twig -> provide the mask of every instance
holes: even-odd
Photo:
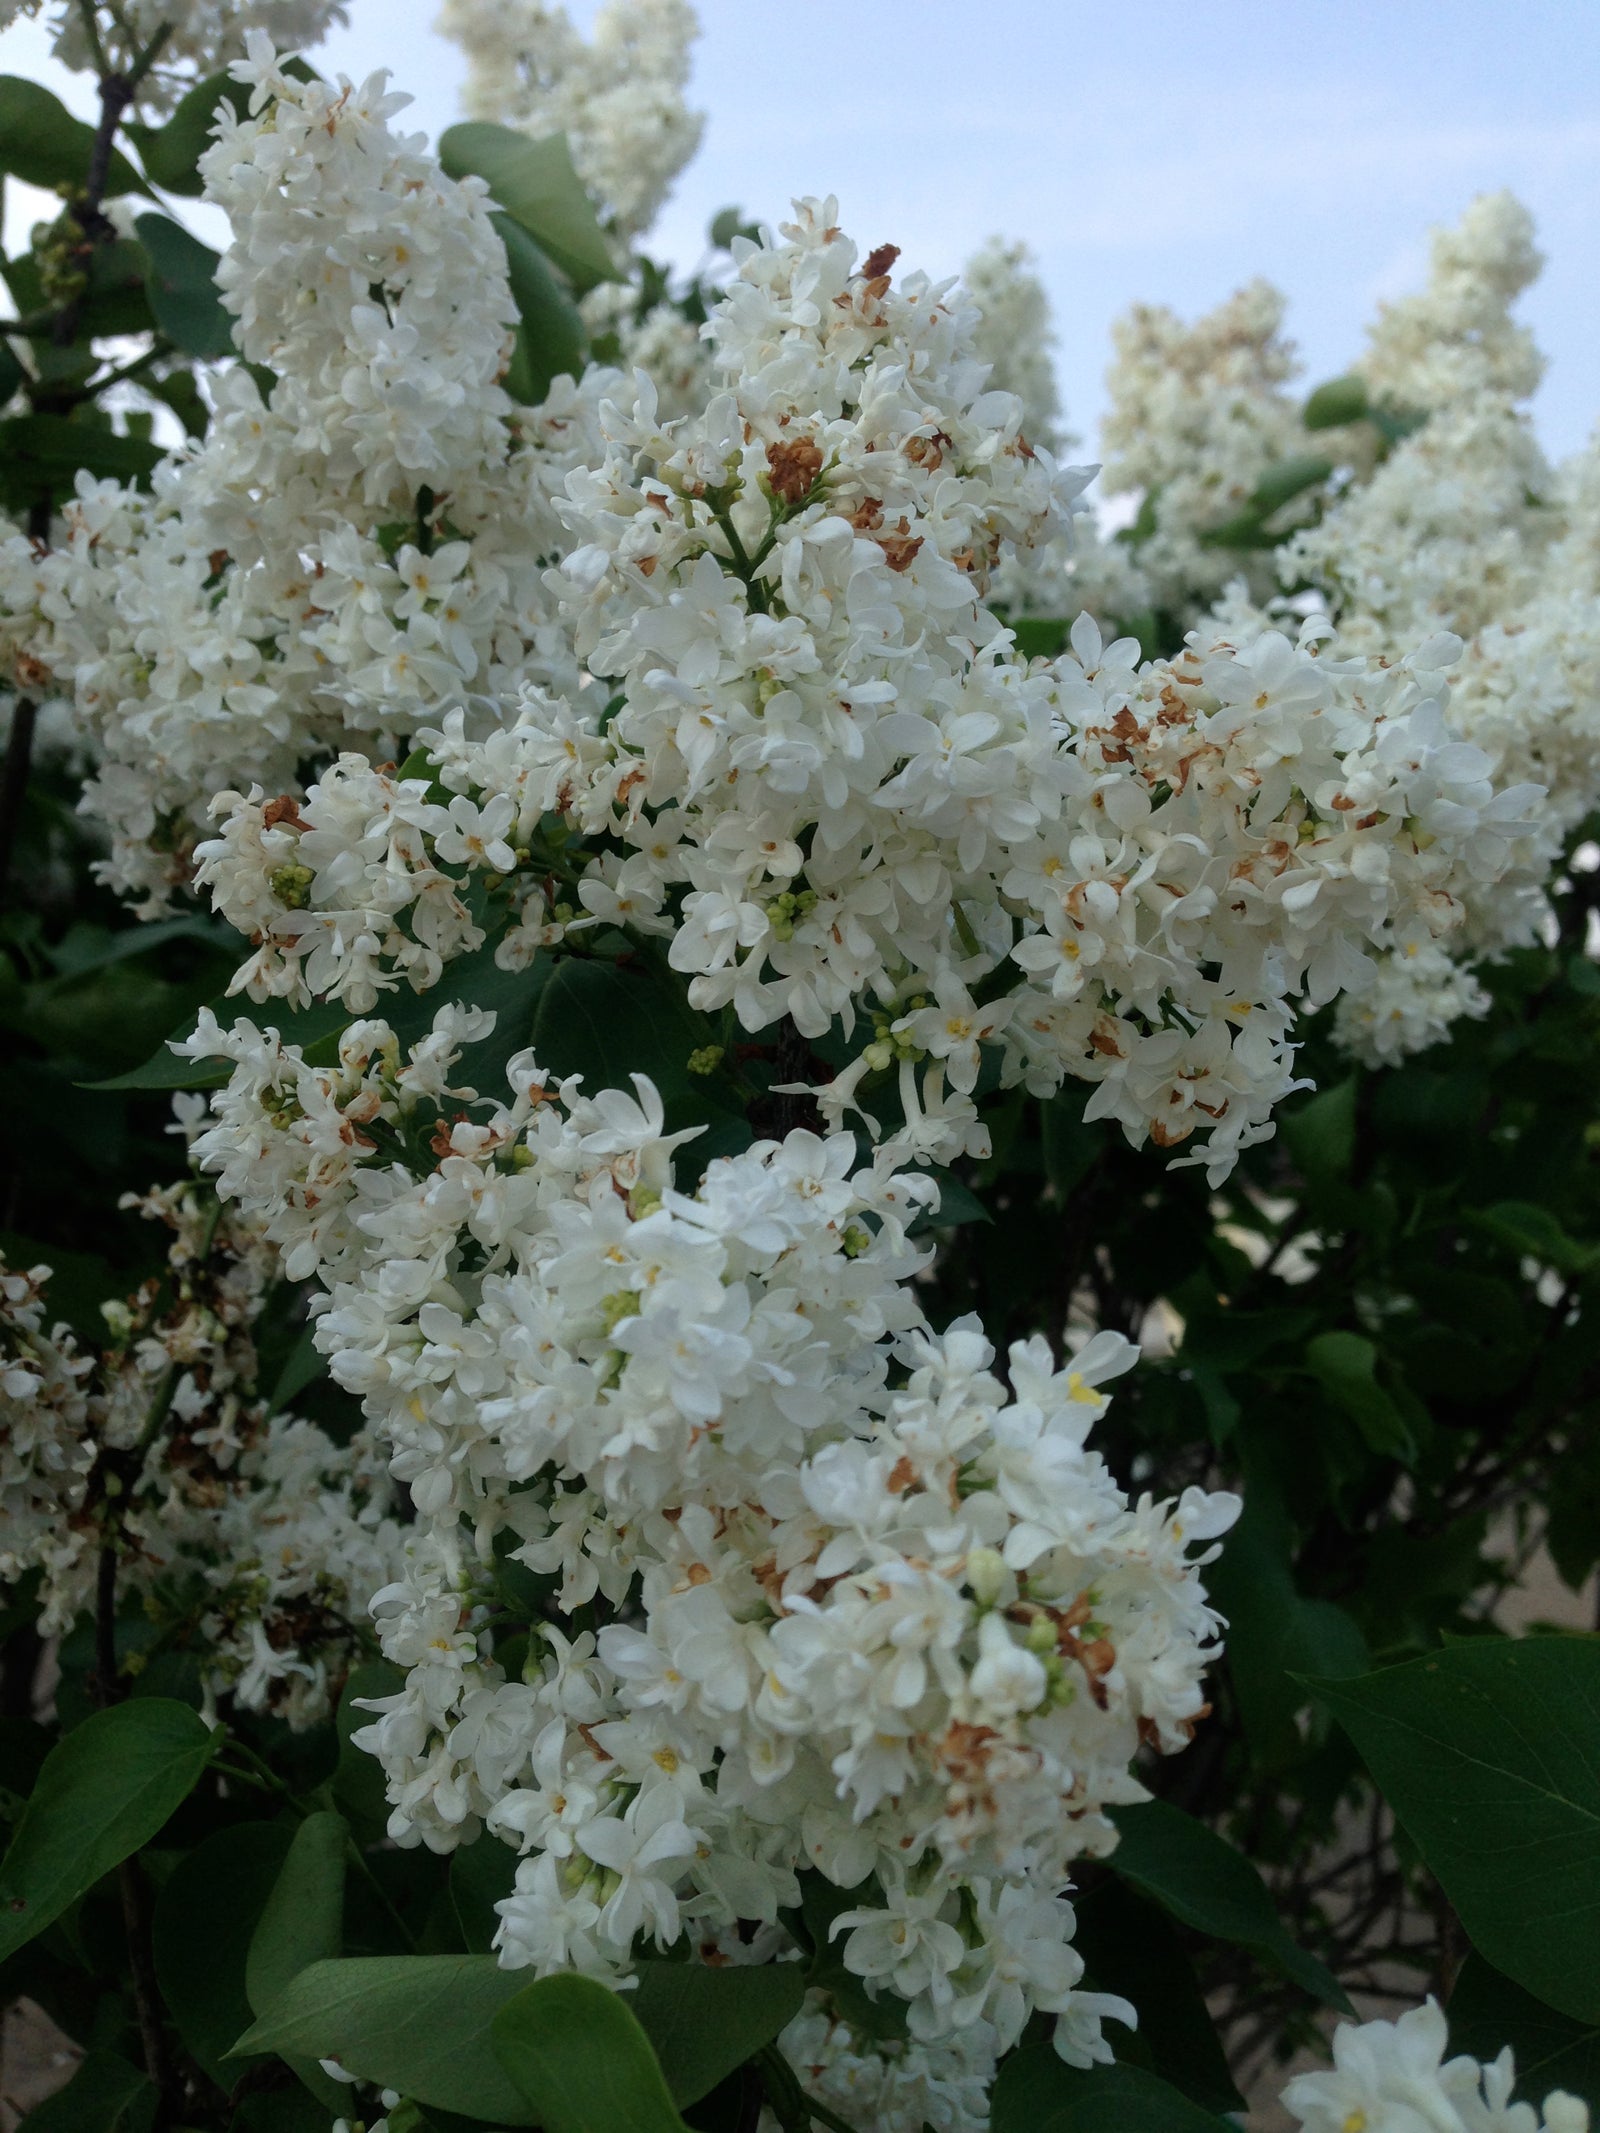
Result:
[[[15,842],[31,770],[31,761],[37,718],[37,706],[33,699],[20,695],[15,702],[3,769],[0,773],[0,886],[9,880]]]

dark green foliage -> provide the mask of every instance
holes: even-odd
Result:
[[[140,1698],[96,1713],[55,1746],[42,1763],[27,1805],[0,1865],[0,1962],[41,1933],[106,1874],[155,1837],[198,1782],[212,1756],[212,1736],[191,1709],[168,1699]]]

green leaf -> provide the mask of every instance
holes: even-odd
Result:
[[[500,1920],[494,1906],[513,1892],[517,1859],[515,1852],[498,1840],[486,1836],[473,1843],[459,1846],[451,1858],[448,1878],[451,1904],[466,1947],[473,1953],[489,1953]]]
[[[44,1315],[47,1326],[66,1321],[83,1343],[97,1346],[105,1340],[106,1325],[100,1306],[110,1299],[125,1296],[134,1283],[103,1259],[23,1237],[12,1231],[0,1231],[0,1255],[13,1270],[26,1270],[43,1263],[51,1268],[51,1277],[44,1289]]]
[[[1267,522],[1304,491],[1327,480],[1333,471],[1331,462],[1307,455],[1294,455],[1269,467],[1240,511],[1225,522],[1202,532],[1198,538],[1206,545],[1228,548],[1250,549],[1275,546],[1278,536],[1267,530]]]
[[[250,1822],[217,1831],[181,1858],[161,1890],[153,1917],[153,1953],[161,1996],[190,2054],[225,2093],[238,2080],[238,2069],[222,2063],[233,2042],[253,2017],[246,1989],[246,1965],[252,1934],[280,1872],[292,1831],[280,1824]]]
[[[0,1869],[0,1961],[31,1940],[108,1872],[154,1837],[197,1783],[212,1757],[212,1734],[192,1709],[172,1699],[152,1698],[129,1701],[90,1715],[50,1751]]]
[[[591,203],[574,168],[564,134],[533,141],[514,129],[487,122],[466,122],[447,129],[439,138],[438,153],[442,168],[456,180],[473,174],[485,180],[496,203],[515,218],[581,295],[602,282],[618,278],[616,266]]]
[[[383,1766],[376,1757],[354,1746],[351,1736],[374,1721],[372,1712],[357,1708],[357,1702],[396,1695],[404,1687],[405,1675],[388,1661],[376,1659],[355,1667],[346,1679],[336,1715],[339,1756],[332,1783],[333,1795],[361,1840],[383,1836],[388,1814]]]
[[[245,1968],[246,1994],[253,2014],[266,2017],[296,1977],[313,1963],[338,1956],[342,1947],[345,1869],[350,1832],[341,1814],[327,1809],[307,1816],[300,1824],[251,1940]],[[342,2106],[339,2088],[315,2063],[315,2056],[298,2058],[283,2054],[306,2088],[334,2112]]]
[[[1164,1800],[1111,1809],[1120,1840],[1108,1863],[1121,1878],[1158,1902],[1180,1922],[1216,1938],[1250,1947],[1267,1956],[1317,1999],[1348,2014],[1354,2011],[1337,1979],[1320,1961],[1299,1947],[1281,1924],[1266,1886],[1249,1861],[1209,1827]]]
[[[216,359],[233,354],[232,319],[223,306],[215,277],[220,256],[167,217],[152,213],[139,216],[135,226],[150,261],[145,286],[150,308],[161,331],[183,352],[198,359]]]
[[[178,369],[159,379],[146,376],[141,380],[141,389],[167,406],[179,419],[187,436],[196,439],[203,437],[209,425],[210,411],[199,391],[192,374],[187,369]]]
[[[95,141],[95,128],[73,116],[50,91],[32,80],[0,75],[0,170],[52,192],[62,186],[83,190]],[[104,198],[148,189],[130,162],[113,148],[103,193]]]
[[[576,379],[584,368],[584,328],[577,308],[554,274],[543,251],[517,220],[503,212],[490,217],[505,247],[511,289],[521,320],[508,387],[524,405],[544,401],[555,378],[564,373]]]
[[[171,1049],[171,1044],[192,1034],[197,1018],[191,1013],[143,1063],[110,1079],[82,1084],[93,1090],[157,1090],[202,1089],[224,1085],[232,1069],[225,1061],[181,1057]],[[222,998],[209,1003],[220,1025],[226,1029],[241,1017],[260,1029],[276,1028],[286,1041],[308,1048],[325,1038],[339,1034],[351,1018],[340,1002],[324,1003],[296,1013],[281,998],[258,1003],[240,997]]]
[[[1133,2033],[1115,2032],[1120,2063],[1138,2065],[1172,2083],[1192,2101],[1211,2111],[1243,2110],[1244,2102],[1231,2078],[1221,2042],[1175,1924],[1156,1905],[1109,1877],[1077,1901],[1074,1944],[1086,1963],[1085,1987],[1128,1999],[1138,2011],[1138,2026]]]
[[[812,1951],[806,1970],[806,1984],[828,1994],[838,2014],[853,2027],[878,2040],[904,2039],[907,2034],[905,2002],[886,1992],[880,2000],[870,1996],[864,1981],[843,1966],[842,1941],[831,1936],[832,1923],[841,1913],[881,1900],[881,1891],[873,1878],[842,1890],[818,1872],[808,1871],[800,1874],[801,1908],[798,1919],[786,1914],[796,1938]]]
[[[653,2049],[672,2101],[679,2107],[691,2106],[780,2033],[802,2009],[807,1983],[803,1965],[792,1963],[712,1968],[696,1963],[648,1961],[638,1965],[638,1985],[625,2001]]]
[[[162,127],[132,124],[127,127],[150,181],[167,192],[190,197],[198,197],[204,190],[196,165],[211,142],[218,106],[226,102],[240,120],[248,115],[251,88],[224,72],[206,78],[186,92]]]
[[[77,338],[83,342],[99,336],[150,332],[154,324],[144,286],[149,263],[142,245],[128,238],[96,243],[88,264],[88,283],[77,318]],[[41,357],[41,344],[34,342],[36,361]],[[127,419],[131,426],[138,416],[130,414]]]
[[[449,964],[439,986],[419,996],[405,987],[384,996],[375,1012],[383,1015],[404,1045],[414,1041],[430,1029],[439,1010],[452,1001],[495,1009],[498,1021],[493,1036],[472,1047],[469,1055],[480,1086],[499,1090],[508,1058],[529,1043],[536,1001],[555,967],[550,958],[541,956],[530,969],[508,972],[496,968],[493,942]],[[257,1002],[226,994],[207,1003],[224,1030],[241,1018],[261,1029],[276,1028],[286,1044],[298,1045],[311,1065],[336,1064],[339,1037],[354,1018],[340,1001],[319,1002],[304,1010],[291,1010],[281,998]],[[191,1013],[140,1065],[110,1079],[81,1084],[92,1089],[202,1089],[224,1085],[232,1070],[225,1061],[179,1057],[170,1046],[193,1032],[196,1019]]]
[[[312,1328],[308,1325],[299,1335],[285,1360],[269,1395],[268,1410],[273,1415],[283,1412],[302,1390],[326,1373],[327,1360],[316,1347]]]
[[[1449,2002],[1448,2013],[1452,2053],[1466,2053],[1487,2063],[1509,2044],[1515,2055],[1518,2096],[1537,2104],[1556,2088],[1579,2096],[1594,2110],[1600,2110],[1600,2024],[1577,2021],[1552,2009],[1494,1970],[1480,1955],[1471,1954],[1461,1969]]]
[[[1307,1102],[1286,1106],[1282,1119],[1284,1138],[1297,1163],[1315,1182],[1338,1181],[1348,1177],[1355,1153],[1358,1077],[1353,1076],[1317,1093]]]
[[[924,1212],[915,1226],[941,1230],[973,1223],[992,1224],[994,1218],[988,1207],[970,1187],[943,1166],[925,1164],[918,1167],[935,1181],[940,1192],[937,1210]]]
[[[760,225],[746,217],[742,209],[736,206],[729,206],[718,211],[708,226],[708,237],[712,248],[728,250],[736,237],[742,236],[759,243]]]
[[[743,1129],[743,1119],[721,1100],[714,1079],[689,1074],[688,1057],[718,1040],[716,1025],[687,1005],[682,982],[661,960],[641,951],[617,963],[570,958],[560,963],[544,989],[533,1018],[532,1043],[540,1061],[556,1078],[582,1073],[587,1095],[609,1087],[632,1092],[632,1073],[647,1074],[662,1096],[669,1133],[694,1124],[729,1124]],[[699,1144],[690,1142],[683,1157],[691,1167],[701,1157]]]
[[[1047,1176],[1057,1201],[1065,1203],[1106,1153],[1107,1143],[1103,1130],[1083,1120],[1084,1098],[1080,1091],[1069,1087],[1041,1104],[1040,1114],[1044,1161]]]
[[[23,1802],[33,1789],[51,1745],[50,1734],[32,1719],[0,1717],[0,1787]],[[20,1592],[17,1586],[7,1588],[8,1599],[21,1598],[21,1606],[7,1605],[0,1613],[0,1639],[9,1636],[19,1627],[32,1625],[38,1614],[39,1572],[30,1573]]]
[[[1372,411],[1365,381],[1354,375],[1346,375],[1323,383],[1310,394],[1302,411],[1302,426],[1312,431],[1349,424],[1363,419]]]
[[[60,415],[31,413],[0,421],[0,495],[15,504],[64,495],[71,490],[76,473],[81,469],[98,478],[143,484],[166,454],[155,444]]]
[[[532,2111],[491,2050],[489,2024],[506,2002],[526,1988],[517,1973],[502,1970],[491,1956],[434,1955],[345,1959],[313,1963],[292,1981],[266,2018],[257,2021],[233,2047],[236,2057],[269,2051],[292,2060],[337,2059],[346,2071],[379,2087],[392,2087],[420,2102],[514,2128],[535,2123]]]
[[[160,2094],[145,2074],[119,2055],[107,2050],[90,2050],[69,2082],[28,2114],[20,2133],[146,2133],[154,2120]]]
[[[1070,625],[1065,618],[1030,617],[1011,617],[1008,624],[1015,637],[1018,651],[1025,658],[1054,658],[1062,652],[1068,640]]]
[[[1600,1939],[1600,1638],[1576,1635],[1471,1641],[1355,1679],[1309,1683],[1349,1733],[1399,1820],[1451,1900],[1474,1947],[1515,1982],[1579,2022],[1600,2022],[1600,1968],[1593,1956]]]
[[[1506,1200],[1467,1218],[1506,1244],[1571,1276],[1585,1272],[1600,1256],[1594,1247],[1583,1245],[1571,1237],[1558,1218],[1547,1206]]]
[[[1085,2072],[1067,2067],[1048,2045],[1027,2045],[1003,2063],[991,2100],[990,2133],[1234,2133],[1230,2123],[1189,2100],[1178,2090],[1145,2069],[1126,2065],[1098,2066]]]
[[[1261,478],[1251,496],[1249,508],[1264,519],[1270,517],[1307,489],[1325,482],[1333,472],[1332,464],[1324,458],[1311,455],[1294,455],[1270,466]]]
[[[494,2051],[545,2133],[686,2133],[647,2038],[624,1998],[591,1978],[570,1974],[547,1977],[525,1988],[499,2010],[490,2026]]]
[[[1246,1476],[1242,1517],[1225,1539],[1221,1558],[1207,1568],[1207,1594],[1228,1620],[1227,1664],[1248,1743],[1266,1770],[1280,1769],[1300,1754],[1302,1743],[1294,1720],[1310,1696],[1297,1677],[1300,1672],[1361,1674],[1369,1663],[1360,1630],[1352,1618],[1331,1603],[1306,1599],[1297,1590],[1290,1567],[1293,1533],[1283,1506],[1266,1475],[1252,1472]]]
[[[342,1815],[328,1809],[307,1816],[300,1824],[252,1938],[246,1966],[246,1993],[253,2013],[264,2016],[296,1976],[311,1963],[336,1956],[341,1948],[345,1869],[349,1832]]]
[[[1408,1462],[1416,1456],[1416,1443],[1404,1414],[1376,1378],[1377,1349],[1367,1338],[1348,1330],[1330,1330],[1317,1335],[1306,1346],[1307,1363],[1332,1401],[1354,1424],[1373,1451]]]

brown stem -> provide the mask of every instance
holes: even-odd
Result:
[[[0,772],[0,886],[9,880],[15,843],[30,775],[32,754],[37,718],[37,706],[31,698],[19,695],[15,702],[3,768]]]
[[[90,157],[83,200],[75,212],[87,234],[99,234],[96,225],[104,222],[102,203],[118,128],[134,97],[135,85],[131,77],[113,71],[103,77],[100,84],[101,109]]]
[[[128,1953],[130,1977],[146,2073],[159,2094],[150,2133],[163,2133],[173,2122],[182,2099],[182,2085],[162,2020],[162,2002],[154,1965],[150,1918],[143,1881],[135,1858],[129,1856],[118,1866],[118,1883]],[[108,1506],[106,1531],[97,1564],[95,1629],[96,1659],[90,1688],[97,1707],[107,1709],[127,1695],[116,1652],[117,1547],[115,1519]]]
[[[774,1053],[773,1090],[752,1107],[751,1120],[757,1131],[781,1140],[798,1128],[821,1132],[821,1120],[814,1100],[804,1094],[778,1094],[781,1085],[814,1080],[818,1070],[808,1042],[798,1031],[791,1017],[785,1017],[778,1029]]]
[[[114,1540],[108,1540],[101,1548],[97,1564],[94,1696],[98,1706],[103,1709],[122,1700],[125,1693],[115,1646],[117,1556]]]
[[[159,2093],[150,2133],[164,2133],[176,2114],[175,2107],[181,2099],[181,2085],[162,2021],[162,2004],[154,1966],[151,1924],[143,1881],[134,1857],[122,1860],[117,1872],[134,1999],[146,2073]]]

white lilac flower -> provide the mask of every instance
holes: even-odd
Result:
[[[1421,292],[1382,304],[1358,369],[1375,395],[1399,411],[1439,410],[1465,396],[1487,391],[1526,401],[1539,384],[1545,365],[1528,328],[1511,318],[1511,306],[1537,276],[1543,264],[1528,210],[1508,192],[1478,196],[1456,225],[1432,232],[1429,281]]]
[[[1514,2059],[1509,2047],[1487,2066],[1465,2055],[1447,2058],[1449,2038],[1444,2012],[1431,2000],[1395,2020],[1340,2025],[1334,2035],[1332,2069],[1294,2076],[1283,2091],[1284,2107],[1305,2133],[1588,2133],[1591,2115],[1583,2101],[1559,2090],[1547,2095],[1541,2107],[1511,2101],[1515,2080]]]
[[[1208,545],[1207,538],[1240,514],[1267,469],[1304,448],[1297,404],[1286,388],[1299,367],[1292,346],[1280,335],[1285,301],[1270,285],[1257,280],[1189,326],[1161,306],[1137,305],[1113,325],[1115,360],[1107,378],[1111,403],[1102,429],[1105,491],[1136,496],[1150,524],[1136,551],[1151,603],[1188,621],[1205,608],[1250,561],[1235,548]]]
[[[539,409],[517,409],[500,383],[518,318],[482,183],[449,181],[421,143],[390,125],[403,103],[378,75],[363,84],[304,82],[283,73],[258,33],[235,72],[252,90],[246,118],[225,110],[202,166],[209,197],[228,213],[234,234],[218,272],[241,354],[277,375],[266,399],[242,365],[219,375],[207,439],[163,463],[149,495],[83,476],[48,553],[18,534],[0,543],[0,667],[15,687],[70,699],[95,760],[83,803],[112,833],[106,878],[154,912],[184,883],[210,798],[222,786],[258,782],[275,797],[298,794],[300,769],[356,739],[378,760],[406,755],[412,730],[453,704],[513,701],[525,680],[577,685],[541,574],[562,539],[549,502],[570,466],[595,454],[593,414],[606,377],[559,381]]]
[[[989,386],[1013,394],[1022,402],[1026,432],[1032,441],[1061,456],[1073,443],[1060,430],[1061,408],[1052,352],[1055,340],[1048,299],[1027,246],[993,237],[970,258],[961,271],[964,288],[981,315],[973,333],[976,353],[990,365]]]
[[[168,1296],[154,1279],[108,1309],[105,1348],[86,1350],[62,1324],[46,1332],[41,1294],[49,1269],[16,1274],[0,1265],[0,1574],[11,1580],[38,1569],[40,1627],[58,1635],[91,1607],[108,1506],[108,1460],[117,1464],[115,1535],[123,1590],[142,1592],[155,1619],[185,1623],[207,1697],[278,1715],[298,1729],[327,1716],[330,1698],[362,1647],[369,1601],[399,1568],[404,1533],[390,1512],[391,1485],[364,1431],[342,1448],[311,1422],[269,1410],[256,1391],[253,1330],[279,1259],[255,1223],[217,1214],[213,1199],[189,1182],[129,1202],[171,1230]],[[120,1470],[137,1453],[131,1480]]]
[[[704,119],[685,105],[690,49],[699,27],[687,0],[607,0],[595,16],[587,44],[563,8],[540,0],[446,0],[437,26],[465,50],[470,66],[463,99],[473,118],[511,124],[537,138],[565,135],[577,170],[617,234],[631,241],[650,227],[673,182],[698,147]]]
[[[907,1230],[936,1187],[898,1169],[894,1141],[863,1164],[851,1138],[798,1131],[696,1169],[692,1136],[666,1134],[658,1093],[552,1088],[527,1053],[510,1063],[508,1102],[477,1097],[461,1076],[484,1020],[447,1007],[408,1057],[383,1022],[355,1024],[330,1067],[242,1021],[193,1041],[238,1063],[194,1149],[247,1219],[327,1291],[315,1329],[336,1380],[358,1396],[421,1520],[400,1577],[374,1601],[384,1651],[408,1676],[362,1737],[386,1767],[395,1841],[447,1850],[464,1841],[506,1841],[523,1855],[499,1935],[503,1961],[623,1975],[637,1948],[779,1918],[808,1867],[852,1886],[874,1871],[883,1892],[840,1921],[846,1966],[909,2002],[914,2035],[933,2042],[985,2016],[1009,2042],[1033,2007],[1060,2016],[1063,2051],[1093,2055],[1104,2015],[1130,2011],[1080,1995],[1067,1892],[1072,1861],[1115,1842],[1106,1807],[1142,1796],[1129,1767],[1140,1746],[1176,1753],[1205,1713],[1201,1676],[1218,1642],[1197,1569],[1238,1508],[1231,1496],[1129,1502],[1086,1439],[1133,1347],[1105,1334],[1061,1367],[1043,1339],[1012,1348],[1006,1389],[975,1323],[932,1330],[915,1289],[928,1255]],[[605,1626],[573,1641],[537,1620],[521,1682],[507,1679],[486,1636],[487,1564],[496,1546],[555,1585],[564,1612],[605,1594]]]
[[[1510,307],[1539,268],[1527,213],[1506,194],[1478,200],[1455,229],[1435,233],[1432,275],[1424,292],[1382,308],[1361,372],[1376,398],[1416,425],[1377,465],[1361,468],[1318,523],[1285,543],[1278,560],[1285,583],[1315,586],[1336,615],[1341,642],[1391,662],[1432,627],[1466,640],[1452,672],[1451,721],[1484,755],[1497,784],[1526,779],[1546,787],[1549,800],[1531,817],[1512,868],[1494,886],[1466,893],[1464,924],[1442,945],[1402,924],[1370,993],[1340,1006],[1340,1039],[1368,1058],[1392,1060],[1439,1038],[1460,1015],[1481,1012],[1485,995],[1465,964],[1539,937],[1547,919],[1540,887],[1567,839],[1600,799],[1600,733],[1593,709],[1600,696],[1600,460],[1592,446],[1559,470],[1548,467],[1533,434],[1527,403],[1543,364]]]
[[[279,53],[302,53],[317,45],[333,26],[347,23],[347,8],[337,0],[124,0],[119,7],[93,9],[94,39],[85,23],[89,10],[68,0],[50,9],[51,57],[73,70],[98,72],[102,62],[126,72],[141,58],[158,32],[163,35],[155,62],[138,86],[137,105],[150,114],[165,112],[197,80],[207,78],[243,56],[250,34],[265,35]],[[7,0],[0,7],[0,29],[21,15],[41,12],[41,0]]]
[[[198,856],[218,909],[260,943],[236,981],[256,998],[337,996],[362,1013],[398,982],[426,990],[444,962],[486,939],[465,876],[488,872],[519,918],[498,954],[507,967],[599,920],[665,936],[692,1003],[761,1032],[786,1019],[813,1040],[838,1023],[859,1052],[818,1098],[836,1120],[908,1061],[965,1101],[986,1046],[1010,1081],[1045,1096],[1070,1075],[1096,1084],[1089,1111],[1225,1171],[1290,1088],[1294,1012],[1373,982],[1372,951],[1459,930],[1469,903],[1534,863],[1535,788],[1493,789],[1488,758],[1459,742],[1442,719],[1456,642],[1434,630],[1380,662],[1346,656],[1317,617],[1289,637],[1198,629],[1179,659],[1147,662],[1082,617],[1061,660],[1021,660],[984,597],[996,561],[1063,526],[1082,481],[1027,445],[1016,398],[987,390],[959,296],[914,274],[896,283],[891,247],[858,266],[829,203],[806,202],[781,243],[737,245],[740,272],[710,325],[720,383],[702,416],[660,428],[648,379],[600,410],[606,457],[567,477],[570,553],[552,579],[576,654],[604,689],[527,696],[513,726],[477,739],[459,712],[422,732],[432,778],[497,825],[494,858],[459,841],[453,801],[349,754],[293,809],[257,790],[219,796],[220,833]],[[577,891],[553,908],[540,824],[559,815]],[[955,1115],[942,1154],[969,1143],[970,1121]]]

